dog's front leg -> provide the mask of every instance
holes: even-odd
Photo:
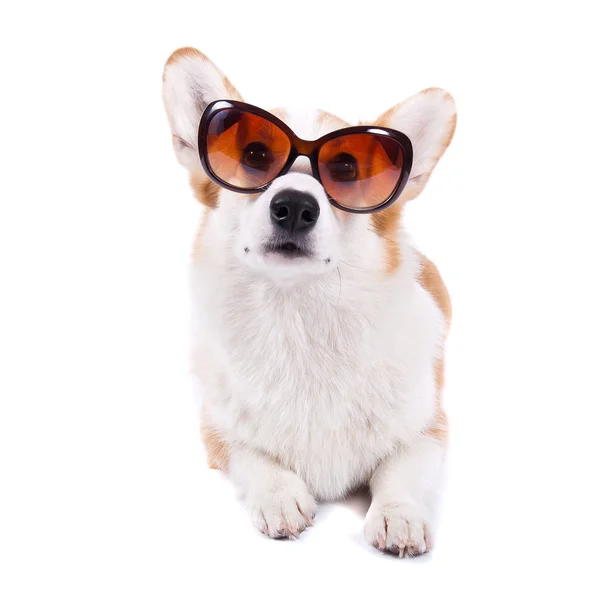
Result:
[[[246,446],[237,446],[232,449],[229,466],[229,475],[242,494],[250,510],[253,522],[260,531],[273,538],[289,537],[294,538],[311,523],[316,511],[316,503],[303,480],[293,472],[282,467],[262,452]]]
[[[438,491],[444,452],[444,444],[428,434],[421,436],[409,446],[403,446],[382,461],[373,474],[369,483],[373,499],[365,520],[365,535],[370,543],[381,550],[397,554],[401,557],[419,555],[431,549],[431,535],[432,503]]]

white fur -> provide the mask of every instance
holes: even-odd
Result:
[[[341,219],[331,207],[320,184],[307,173],[305,166],[296,165],[292,172],[276,180],[261,196],[251,198],[221,190],[219,208],[207,212],[202,241],[191,271],[193,298],[193,367],[209,426],[220,432],[230,449],[229,475],[244,496],[258,528],[272,537],[296,535],[311,522],[318,500],[341,498],[357,487],[369,483],[374,497],[365,526],[366,537],[377,547],[409,555],[424,552],[429,546],[429,530],[443,454],[442,444],[422,433],[433,418],[436,402],[434,363],[439,353],[444,327],[443,317],[433,298],[417,282],[420,265],[405,233],[398,232],[402,260],[399,268],[391,274],[385,273],[385,244],[372,228],[370,217],[360,215]],[[288,187],[313,193],[322,212],[311,235],[314,257],[303,259],[279,259],[264,253],[263,244],[273,233],[268,210],[274,192]],[[286,120],[299,136],[310,139],[326,133],[311,114],[286,114]],[[410,102],[410,120],[421,127],[416,149],[430,154],[438,151],[440,143],[417,117],[416,102]],[[179,127],[193,127],[198,110],[187,116],[170,116],[176,135],[192,143],[191,133]],[[189,110],[189,94],[181,102],[171,97],[178,89],[167,80],[167,110]],[[425,169],[436,161],[418,155],[414,163]],[[202,65],[195,65],[197,79],[203,82]],[[432,111],[428,100],[424,115]]]
[[[169,64],[165,68],[163,86],[163,99],[172,133],[175,139],[175,147],[177,156],[182,165],[191,171],[200,167],[197,149],[197,132],[201,115],[205,107],[214,100],[229,98],[229,94],[225,85],[223,75],[213,63],[193,55],[188,54]]]
[[[407,198],[414,198],[423,188],[453,134],[456,121],[456,107],[452,96],[443,90],[436,88],[431,88],[407,99],[395,107],[385,125],[403,132],[410,138],[413,148],[413,163],[409,181],[402,195]]]
[[[232,446],[247,445],[260,450],[299,475],[319,499],[337,499],[367,481],[380,461],[401,445],[413,443],[433,416],[435,406],[434,363],[443,327],[443,319],[433,299],[414,281],[418,265],[410,247],[404,242],[404,265],[391,277],[359,265],[360,258],[355,256],[351,266],[341,263],[338,270],[295,285],[280,286],[241,263],[209,228],[205,247],[211,255],[221,254],[220,261],[208,260],[195,265],[192,272],[196,343],[194,367],[201,381],[212,383],[204,389],[203,400],[213,425],[225,433]]]

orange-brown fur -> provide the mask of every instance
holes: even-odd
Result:
[[[385,273],[390,274],[400,267],[401,261],[401,255],[399,241],[400,223],[402,212],[402,208],[405,200],[402,196],[391,206],[384,210],[370,215],[373,230],[383,239],[386,251],[385,266]],[[388,122],[396,106],[383,114],[374,124],[382,126],[389,126]]]
[[[401,260],[401,255],[398,236],[400,229],[400,222],[402,210],[402,202],[399,200],[390,207],[384,210],[371,215],[371,221],[373,229],[382,239],[386,250],[385,267],[385,272],[389,274],[394,272],[400,266]]]
[[[173,64],[183,57],[197,57],[203,60],[208,60],[206,56],[198,50],[192,47],[182,47],[177,50],[170,55],[165,65],[165,67]]]
[[[445,331],[445,336],[447,336],[451,322],[452,312],[450,298],[447,290],[440,274],[434,263],[422,254],[420,254],[422,268],[419,278],[419,282],[431,295],[442,312],[444,317],[446,326]],[[433,421],[425,431],[440,441],[447,441],[448,431],[448,422],[446,414],[442,407],[442,391],[444,383],[444,360],[443,355],[435,363],[435,374],[437,398],[436,414]]]
[[[433,421],[426,429],[426,433],[439,440],[439,441],[446,442],[448,437],[448,421],[447,416],[442,406],[442,400],[441,396],[444,383],[444,359],[440,358],[436,362],[435,368],[437,400],[436,412]]]
[[[190,183],[195,196],[202,204],[208,208],[216,208],[218,204],[219,193],[220,191],[218,185],[208,179],[204,173],[199,171],[195,171],[191,174]]]
[[[427,182],[431,172],[445,151],[453,137],[456,125],[456,115],[454,115],[447,135],[440,146],[439,152],[435,157],[430,171],[412,178],[399,199],[390,208],[378,213],[374,213],[371,217],[374,229],[385,241],[387,254],[386,259],[386,273],[392,273],[401,265],[401,259],[398,240],[397,238],[400,231],[400,223],[403,206],[406,202],[415,198],[422,190]],[[384,127],[389,127],[396,111],[400,109],[403,103],[399,103],[382,114],[374,124]],[[420,93],[427,94],[437,90],[429,88]]]

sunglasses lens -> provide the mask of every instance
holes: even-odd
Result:
[[[330,197],[343,206],[356,209],[368,209],[376,207],[388,200],[396,189],[401,177],[404,158],[403,149],[399,142],[387,136],[368,133],[342,135],[329,141],[321,147],[318,158],[319,173],[324,187]]]
[[[287,135],[278,127],[267,119],[239,109],[225,109],[216,113],[208,124],[206,138],[206,158],[213,173],[225,183],[243,189],[257,189],[271,182],[279,173],[289,157],[291,145]]]

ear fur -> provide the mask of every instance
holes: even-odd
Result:
[[[194,48],[186,47],[173,52],[165,66],[163,76],[163,99],[173,137],[174,148],[179,162],[192,173],[197,172],[200,168],[197,144],[197,132],[200,118],[205,107],[211,102],[218,99],[232,99],[241,100],[240,94],[218,68],[203,54]]]
[[[401,200],[406,201],[414,198],[421,192],[434,168],[448,146],[453,136],[456,124],[456,108],[454,100],[450,94],[439,88],[430,88],[423,91],[388,110],[376,120],[377,125],[393,128],[405,133],[410,139],[413,146],[413,164],[408,184],[402,194]]]

